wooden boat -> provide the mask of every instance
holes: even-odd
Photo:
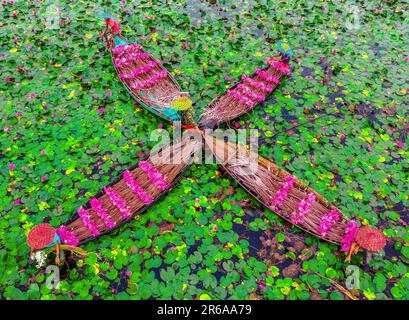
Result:
[[[141,45],[134,43],[128,43],[116,36],[115,39],[115,46],[111,50],[112,61],[118,76],[127,90],[136,101],[142,106],[160,117],[169,121],[183,121],[182,115],[179,111],[172,108],[171,104],[175,99],[188,96],[188,94],[182,91],[178,84],[166,69],[162,66],[160,62],[153,58],[151,55],[144,51]]]
[[[203,127],[212,128],[225,122],[230,121],[252,110],[268,96],[276,87],[280,83],[280,79],[284,76],[290,74],[290,70],[288,64],[288,58],[281,54],[278,54],[267,59],[267,66],[262,69],[258,69],[250,76],[243,75],[242,80],[231,87],[224,93],[211,102],[208,107],[198,120],[199,127]]]
[[[359,226],[355,221],[348,218],[322,196],[314,190],[286,171],[280,168],[270,161],[240,145],[222,141],[211,136],[205,135],[206,144],[212,151],[219,163],[229,175],[239,183],[247,192],[264,205],[289,222],[301,229],[323,240],[342,246],[343,251],[348,252],[347,261],[360,249],[364,249],[370,252],[376,252],[384,248],[386,244],[386,238],[381,231],[369,226]]]
[[[62,244],[77,246],[85,243],[109,232],[130,220],[134,216],[142,213],[171,190],[174,185],[181,179],[183,174],[193,161],[193,156],[202,145],[196,141],[186,138],[168,145],[162,148],[157,152],[142,160],[135,166],[125,171],[85,204],[64,224],[57,229]]]
[[[349,219],[343,214],[332,204],[328,202],[325,198],[286,171],[280,168],[270,161],[262,157],[242,146],[228,142],[225,142],[206,134],[205,139],[206,143],[212,151],[221,166],[232,177],[250,194],[260,202],[286,220],[309,233],[324,240],[340,245],[345,234]],[[299,222],[295,223],[293,215],[297,213],[298,207],[303,200],[307,201],[310,195],[312,201],[309,205],[309,209]],[[337,212],[338,218],[334,220],[329,229],[324,231],[320,229],[322,217],[327,216],[332,212]],[[277,200],[280,190],[282,197]]]

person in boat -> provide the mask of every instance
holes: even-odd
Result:
[[[112,16],[108,14],[103,14],[102,16],[105,20],[105,28],[102,33],[100,37],[100,39],[105,38],[108,44],[108,47],[111,48],[115,47],[115,37],[117,37],[126,42],[129,42],[126,38],[121,35],[121,29],[119,23],[114,20],[113,16]]]
[[[27,243],[30,248],[30,258],[36,250],[55,247],[56,251],[55,264],[58,265],[60,264],[60,247],[61,241],[59,236],[55,229],[51,225],[44,223],[38,225],[31,229],[28,235],[27,239]]]
[[[287,64],[289,64],[293,50],[292,49],[287,42],[279,41],[277,44],[277,48],[282,58],[282,61]],[[266,59],[266,64],[270,65],[273,61],[277,60],[277,56],[273,56]]]

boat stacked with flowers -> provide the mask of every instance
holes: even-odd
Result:
[[[128,91],[135,99],[140,104],[155,114],[165,119],[172,121],[183,121],[183,116],[179,111],[172,107],[172,102],[176,99],[189,96],[188,94],[182,91],[178,84],[164,67],[155,59],[151,55],[144,51],[140,44],[119,42],[117,41],[117,45],[111,50],[112,60],[119,78]]]
[[[242,81],[234,85],[223,94],[212,101],[206,110],[200,117],[198,123],[200,127],[213,127],[218,126],[222,123],[232,120],[252,110],[259,104],[265,100],[268,95],[272,93],[279,83],[282,77],[290,75],[291,71],[288,64],[288,56],[282,54],[278,54],[267,59],[266,62],[267,66],[262,69],[257,69],[251,76],[242,75]]]
[[[208,135],[204,137],[207,144],[224,170],[240,184],[245,190],[268,208],[289,222],[301,229],[323,240],[340,245],[342,250],[348,253],[347,260],[360,248],[374,252],[378,251],[386,245],[386,237],[377,229],[367,226],[360,227],[356,221],[348,218],[337,208],[318,193],[291,174],[277,166],[271,161],[259,156],[245,147],[218,139]]]

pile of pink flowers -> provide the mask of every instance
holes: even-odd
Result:
[[[142,51],[142,46],[138,44],[134,43],[130,43],[132,44],[120,45],[115,47],[112,51],[115,56],[128,55],[126,54],[132,53],[136,53]]]
[[[104,223],[107,228],[110,229],[114,227],[115,227],[116,223],[112,220],[102,205],[102,202],[96,198],[91,198],[89,201],[92,208],[96,213],[101,220],[103,220]]]
[[[281,189],[276,192],[272,201],[271,209],[273,210],[277,210],[277,209],[283,202],[287,197],[290,189],[293,188],[294,183],[296,179],[295,177],[290,175],[286,177],[283,185]]]
[[[344,236],[342,240],[342,250],[346,252],[348,252],[355,239],[356,235],[357,232],[359,227],[357,222],[353,220],[349,221],[346,227]]]
[[[260,95],[253,92],[247,87],[243,84],[241,83],[236,87],[241,90],[242,90],[242,92],[250,98],[257,102],[258,103],[263,102],[261,101],[265,100],[265,96],[264,95]]]
[[[329,212],[329,213],[322,216],[319,227],[319,231],[322,236],[325,237],[332,226],[334,224],[338,221],[339,221],[340,217],[339,211],[336,209],[334,209]]]
[[[279,61],[273,61],[271,64],[273,68],[282,73],[286,75],[289,75],[291,72],[287,64],[284,63]]]
[[[129,64],[134,62],[139,59],[142,60],[146,60],[150,58],[150,55],[146,53],[142,52],[141,53],[129,54],[128,56],[119,58],[115,58],[114,63],[117,68],[125,67]]]
[[[140,75],[148,72],[157,65],[157,62],[155,61],[150,61],[149,63],[143,66],[137,68],[133,70],[127,74],[120,73],[119,76],[122,79],[131,79],[136,77]]]
[[[68,228],[64,225],[63,225],[56,229],[56,232],[60,238],[62,244],[65,244],[70,246],[73,247],[77,246],[79,243],[79,241],[74,232],[68,230]]]
[[[127,218],[131,217],[132,213],[131,212],[127,206],[126,201],[121,197],[117,191],[112,188],[109,187],[105,187],[104,190],[105,193],[109,198],[113,205],[117,207],[119,210],[123,219],[127,219]]]
[[[280,82],[279,78],[273,75],[272,75],[265,71],[260,69],[257,69],[256,72],[256,74],[260,76],[263,80],[276,84],[279,84]]]
[[[170,187],[170,185],[166,182],[165,178],[158,170],[154,168],[152,164],[146,161],[140,161],[138,165],[148,176],[150,180],[156,188],[160,190],[164,190]]]
[[[77,212],[80,217],[83,224],[91,233],[94,237],[99,235],[101,233],[98,231],[98,227],[97,223],[92,220],[89,211],[85,209],[81,206],[77,211]]]
[[[268,93],[269,93],[275,89],[271,86],[258,81],[251,78],[251,77],[244,75],[242,75],[243,83],[250,85],[252,87],[260,90],[267,94]]]
[[[165,70],[163,70],[153,75],[150,79],[143,81],[135,82],[130,85],[131,89],[136,90],[141,89],[145,89],[150,87],[156,84],[158,80],[166,78],[168,74],[167,73]]]
[[[149,204],[153,202],[153,199],[150,197],[148,195],[142,188],[139,184],[137,180],[132,177],[131,173],[127,170],[123,172],[123,175],[124,179],[128,187],[132,190],[134,194],[146,204]]]
[[[249,107],[252,108],[254,105],[254,103],[249,99],[248,98],[237,91],[235,90],[228,90],[228,94],[235,98],[237,100]]]
[[[307,199],[303,199],[299,204],[298,206],[298,210],[294,212],[293,213],[291,217],[291,222],[295,224],[298,224],[303,223],[304,220],[303,220],[306,215],[310,212],[311,208],[312,205],[316,198],[315,194],[313,193],[309,193]]]

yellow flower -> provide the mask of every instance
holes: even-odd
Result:
[[[192,101],[189,97],[185,96],[181,97],[179,97],[175,99],[171,102],[171,107],[176,110],[181,110],[179,111],[188,110],[192,105]]]
[[[70,94],[65,98],[68,99],[72,99],[75,95],[76,90],[75,92],[75,90],[71,90]]]
[[[282,287],[280,291],[285,295],[287,295],[291,292],[291,288],[290,288],[286,286],[285,286],[283,287]]]
[[[118,247],[112,250],[111,251],[111,252],[113,256],[114,257],[115,257],[119,254],[118,253],[119,248]]]
[[[99,273],[100,269],[99,268],[99,264],[98,263],[94,263],[93,265],[95,274],[96,275]]]
[[[39,203],[38,206],[40,211],[44,211],[45,209],[49,208],[49,206],[47,202],[43,201]]]
[[[69,175],[71,172],[75,171],[75,168],[71,168],[66,170],[66,175]]]

